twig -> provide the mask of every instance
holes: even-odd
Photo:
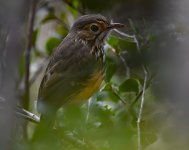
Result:
[[[36,115],[18,106],[17,105],[15,113],[19,116],[30,121],[35,123],[39,123],[40,121],[40,117],[39,117]]]
[[[141,131],[140,133],[141,129],[140,131],[140,126],[142,115],[144,103],[145,98],[144,100],[146,86],[147,80],[147,71],[145,67],[144,68],[144,64],[142,67],[144,72],[144,83],[142,93],[141,101],[139,113],[137,121],[137,125],[138,135],[138,150],[142,150],[141,141]]]
[[[87,113],[85,123],[87,125],[90,113],[90,109],[92,98],[93,97],[89,98],[87,105]]]
[[[27,111],[29,107],[30,95],[30,89],[29,91],[30,85],[29,81],[30,75],[30,53],[32,48],[32,44],[33,30],[35,14],[38,2],[38,0],[33,0],[31,6],[32,4],[31,9],[29,14],[28,23],[29,21],[28,26],[28,33],[27,38],[28,40],[25,52],[25,90],[23,102],[23,106]],[[24,136],[26,140],[27,136],[27,123],[26,121],[23,125],[24,130],[23,130],[24,132]]]
[[[128,36],[132,38],[132,36],[134,41],[137,45],[137,49],[139,53],[141,53],[140,50],[141,48],[142,50],[144,46],[145,47],[148,43],[149,45],[149,40],[148,40],[144,43],[142,47],[139,48],[139,42],[137,40],[135,35],[131,36],[128,35],[124,33],[117,30],[116,31],[116,32],[121,34],[123,36],[127,37]],[[138,95],[137,95],[135,99],[131,104],[129,109],[131,109],[134,105],[139,99],[141,96],[143,92],[143,90],[141,90]],[[146,88],[149,87],[151,82],[155,76],[155,73],[153,73],[147,82],[146,87]],[[142,65],[143,67],[145,66],[143,65]]]
[[[19,116],[35,123],[39,123],[40,121],[40,117],[39,117],[36,115],[26,110],[19,106],[16,106],[14,109],[14,113],[15,113]],[[4,105],[6,100],[4,99],[6,98],[0,97],[0,106],[1,106],[3,106]],[[3,108],[5,107],[0,107],[0,111],[2,108]]]
[[[138,116],[137,123],[138,138],[138,150],[142,150],[141,139],[141,131],[140,126],[142,115],[144,103],[145,98],[144,100],[146,86],[147,82],[148,75],[147,70],[148,69],[146,69],[144,64],[142,64],[142,68],[144,73],[144,82],[142,92],[141,102]],[[140,54],[141,54],[141,53],[140,49],[139,44],[136,38],[135,38],[137,45],[137,49]]]
[[[118,37],[125,40],[126,40],[127,42],[136,43],[137,47],[138,50],[139,48],[139,43],[135,35],[129,35],[116,29],[114,29],[115,32],[122,36],[123,37]]]
[[[117,55],[121,61],[122,61],[126,71],[125,75],[126,73],[126,77],[129,77],[130,75],[130,70],[125,59],[124,60],[123,56],[120,55],[124,53],[123,52],[121,53],[120,53]],[[105,46],[106,46],[111,49],[112,52],[116,53],[117,50],[108,43],[106,42]]]
[[[139,113],[137,121],[138,138],[138,150],[142,150],[141,141],[141,133],[140,126],[142,115],[144,103],[145,89],[146,89],[147,81],[148,76],[147,69],[146,69],[144,64],[142,64],[142,68],[144,73],[144,81],[143,88],[141,94],[139,92],[139,96],[138,94],[137,99],[141,96],[142,96],[141,99],[141,101]],[[131,36],[118,30],[114,30],[115,32],[124,37],[124,39],[128,41],[128,42],[132,42],[136,43],[137,49],[139,53],[140,54],[141,54],[140,47],[139,48],[139,43],[135,35]]]
[[[25,77],[25,98],[23,104],[24,108],[28,110],[29,106],[29,102],[30,98],[29,99],[30,93],[29,89],[30,85],[29,81],[30,75],[30,54],[32,47],[32,42],[33,32],[34,20],[36,12],[36,11],[38,0],[33,0],[32,3],[32,4],[29,16],[28,31],[28,41],[27,46],[25,52],[25,72],[26,70]]]
[[[128,106],[128,104],[126,102],[118,93],[112,86],[111,89],[111,90],[114,95],[126,106]]]
[[[130,105],[130,109],[132,109],[133,105],[134,106],[141,96],[143,92],[143,88],[139,93],[134,100]],[[154,78],[155,77],[155,73],[153,74],[152,74],[150,78],[148,80],[146,84],[146,88],[148,88],[149,87],[151,82]]]
[[[140,126],[142,115],[144,103],[145,98],[144,100],[146,86],[147,82],[148,75],[147,70],[148,69],[146,69],[144,64],[142,64],[142,68],[144,73],[144,82],[142,92],[142,94],[140,108],[137,121],[137,125],[138,137],[138,150],[142,150],[141,139],[141,131]],[[137,49],[140,54],[141,54],[141,53],[138,41],[136,39],[137,43],[136,41],[137,45]]]
[[[137,40],[135,35],[129,35],[116,29],[113,30],[118,34],[122,36],[123,37],[118,37],[125,40],[127,40],[125,41],[136,43],[137,48],[139,51],[139,44]],[[119,54],[118,56],[123,63],[125,67],[126,71],[126,73],[127,77],[128,77],[130,73],[129,72],[129,68],[124,58]],[[121,100],[123,104],[126,104],[126,102],[121,98],[117,92],[112,89],[112,91],[115,95],[117,97]],[[111,49],[114,53],[116,52],[115,48],[113,48],[110,44],[106,43],[106,44],[110,49],[111,47]]]
[[[125,75],[126,73],[126,78],[129,78],[130,76],[130,69],[127,64],[126,60],[124,58],[121,54],[120,52],[118,56],[119,57],[123,64],[125,68],[126,72]]]
[[[127,41],[128,42],[135,43],[137,47],[137,50],[139,50],[139,43],[135,35],[129,35],[116,29],[113,30],[118,34],[122,36],[121,38],[119,35],[119,38]],[[123,63],[125,67],[126,72],[126,76],[129,77],[130,75],[130,70],[125,60],[121,55],[120,53],[119,55],[118,55],[120,59]]]

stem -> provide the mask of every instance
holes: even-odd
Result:
[[[137,102],[141,96],[143,92],[143,88],[139,93],[131,104],[129,109],[132,109],[133,107]],[[156,74],[155,73],[151,75],[151,76],[148,80],[146,84],[146,88],[148,88],[150,85]]]
[[[87,113],[85,122],[86,126],[89,118],[90,113],[90,109],[92,98],[93,97],[89,98],[87,105]]]
[[[130,76],[130,68],[129,68],[125,59],[121,54],[123,53],[124,52],[120,53],[119,53],[118,57],[119,57],[123,64],[125,68],[126,79],[127,78],[131,77]]]
[[[30,95],[30,80],[29,82],[30,74],[30,55],[32,47],[33,28],[34,24],[35,13],[36,11],[38,0],[32,0],[29,16],[28,21],[29,22],[28,25],[28,33],[27,37],[28,41],[25,52],[25,95],[23,103],[23,107],[27,110],[29,109]],[[27,138],[27,122],[25,122],[23,126],[24,136],[26,140]]]
[[[138,150],[142,150],[141,141],[141,131],[140,133],[141,129],[140,131],[140,126],[142,115],[144,103],[145,98],[144,100],[146,86],[147,80],[147,71],[145,67],[144,68],[144,64],[142,67],[144,72],[144,77],[145,75],[144,79],[144,83],[142,93],[141,101],[139,113],[137,121],[137,125],[138,135]]]
[[[142,95],[141,100],[140,108],[138,117],[137,122],[138,138],[138,150],[142,150],[141,141],[141,131],[140,126],[142,115],[144,103],[145,90],[147,85],[147,77],[148,79],[147,69],[146,69],[144,64],[142,64],[142,68],[144,73],[144,81],[143,88],[139,95],[137,96],[137,100],[135,102],[138,100],[141,95]],[[139,43],[135,35],[133,35],[131,36],[125,33],[118,30],[113,30],[117,33],[123,37],[125,38],[123,39],[129,42],[133,42],[136,43],[137,49],[140,54],[141,54],[140,47],[139,48]]]
[[[39,117],[36,115],[18,106],[17,105],[15,112],[18,116],[28,120],[35,123],[39,123],[40,121],[40,117]]]
[[[126,106],[128,106],[128,104],[126,102],[118,93],[112,86],[111,89],[111,90],[114,95]]]
[[[136,43],[137,48],[139,51],[139,43],[135,35],[129,35],[116,29],[114,29],[115,32],[120,35],[119,38],[126,40],[127,42]],[[121,35],[123,37],[120,37]]]
[[[23,103],[24,108],[27,110],[28,110],[29,106],[30,97],[30,93],[29,89],[30,85],[29,81],[30,75],[30,55],[32,47],[32,43],[33,31],[34,21],[36,9],[38,1],[39,0],[32,0],[31,8],[28,21],[29,21],[28,30],[28,37],[27,35],[28,41],[27,46],[25,52],[25,99]]]

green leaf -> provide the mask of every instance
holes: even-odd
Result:
[[[79,1],[78,0],[74,0],[73,3],[73,4],[76,8],[79,7]]]
[[[60,35],[64,37],[68,34],[68,30],[62,26],[60,25],[56,27],[56,32]]]
[[[117,65],[114,59],[115,58],[113,58],[106,56],[106,77],[105,78],[106,82],[109,82],[115,73],[116,73],[117,69]]]
[[[48,39],[46,45],[46,50],[48,55],[52,55],[50,54],[52,53],[54,48],[55,48],[60,44],[61,40],[60,39],[55,37],[52,37]]]
[[[108,42],[112,47],[113,45],[113,47],[118,45],[119,39],[117,37],[113,36],[112,36],[108,38]]]
[[[143,86],[144,84],[144,79],[142,78],[138,78],[139,83]]]
[[[111,91],[112,89],[112,84],[109,82],[107,82],[102,90],[105,91]]]
[[[133,78],[129,79],[128,79],[122,83],[119,87],[119,91],[122,92],[134,92],[138,93],[139,91],[139,84],[137,80],[135,79],[131,79]]]
[[[111,80],[117,69],[117,65],[114,63],[109,64],[107,65],[106,74],[106,81],[109,82]]]
[[[48,22],[53,20],[57,20],[57,18],[54,13],[55,12],[53,12],[49,13],[44,19],[42,19],[41,23],[44,24]]]
[[[133,42],[129,42],[123,39],[120,39],[118,45],[118,47],[122,50],[127,50],[125,51],[130,52],[137,51],[137,47],[136,43]]]
[[[78,14],[79,6],[79,2],[76,0],[72,1],[74,0],[72,0],[66,3],[68,4],[67,7],[68,9],[75,18]]]

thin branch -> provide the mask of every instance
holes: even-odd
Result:
[[[131,110],[133,107],[137,102],[142,95],[143,92],[143,88],[139,93],[131,104],[130,107]],[[146,87],[147,89],[150,85],[152,80],[154,79],[155,75],[156,74],[152,74],[150,78],[148,80],[146,84]]]
[[[142,150],[141,141],[141,133],[140,126],[142,115],[144,103],[145,98],[144,100],[146,86],[147,80],[148,75],[147,72],[146,68],[143,66],[145,65],[142,66],[144,73],[144,83],[142,93],[141,101],[139,113],[137,121],[137,125],[138,135],[138,150]]]
[[[14,110],[14,114],[15,112],[18,116],[28,120],[35,123],[39,123],[40,121],[40,117],[39,117],[36,115],[26,110],[19,106],[15,106]],[[0,106],[3,106],[3,107],[0,107],[0,110],[5,108],[4,107],[4,106],[6,100],[4,99],[6,98],[0,97]]]
[[[135,43],[137,47],[137,50],[139,50],[139,43],[135,35],[130,35],[120,31],[116,29],[114,29],[114,32],[118,34],[120,39],[122,39],[128,42]],[[125,67],[126,71],[126,74],[128,78],[130,75],[130,70],[125,60],[121,55],[120,53],[119,55],[118,55],[120,59],[123,63]]]
[[[130,69],[127,64],[126,60],[124,58],[121,54],[120,52],[118,56],[119,57],[123,64],[125,68],[126,73],[125,71],[126,77],[127,78],[131,77],[130,76]]]
[[[128,105],[124,99],[120,96],[116,90],[116,88],[115,90],[112,86],[111,89],[111,90],[114,95],[126,106],[128,106]]]
[[[25,91],[24,95],[23,104],[22,104],[25,109],[28,110],[29,106],[30,96],[30,85],[29,81],[30,75],[30,55],[32,47],[33,28],[34,24],[34,20],[36,12],[37,4],[38,4],[38,0],[32,0],[31,3],[32,3],[31,5],[28,21],[28,33],[27,38],[28,40],[25,52]],[[23,130],[24,132],[24,136],[26,140],[27,138],[27,123],[26,121],[23,125],[24,130]]]
[[[136,43],[137,47],[138,50],[139,48],[139,43],[135,35],[129,35],[116,29],[114,29],[115,32],[120,35],[119,38],[126,40],[127,42]],[[120,37],[121,35],[123,37]]]
[[[144,99],[145,93],[145,92],[148,76],[147,69],[145,68],[145,64],[142,64],[142,68],[144,73],[144,82],[142,92],[142,94],[140,108],[137,121],[137,125],[138,137],[138,150],[142,150],[141,139],[141,129],[140,127],[142,115],[143,109],[145,98]],[[137,49],[139,53],[140,55],[141,53],[139,45],[139,41],[138,43],[137,39],[135,39],[137,44]]]
[[[127,102],[122,98],[114,87],[113,88],[111,84],[110,89],[112,93],[113,94],[126,106],[128,106]],[[104,88],[103,86],[100,91],[102,91],[106,86],[105,84]]]
[[[15,113],[20,117],[21,117],[25,119],[35,123],[39,123],[40,121],[40,117],[39,117],[36,115],[18,106],[17,105]]]
[[[142,68],[144,73],[144,81],[143,88],[141,94],[140,93],[137,97],[137,99],[141,96],[142,96],[141,99],[140,109],[139,112],[137,122],[138,138],[138,150],[142,150],[141,141],[141,131],[140,126],[142,115],[144,103],[145,97],[144,99],[146,86],[147,84],[147,80],[148,76],[147,69],[146,69],[144,64],[142,64]],[[140,54],[141,54],[140,47],[139,48],[139,43],[135,35],[131,36],[118,30],[113,30],[117,33],[123,37],[125,37],[123,38],[129,42],[133,42],[136,43],[137,49],[139,53]]]
[[[90,109],[92,98],[93,97],[89,98],[87,105],[87,113],[85,123],[87,125],[89,118],[90,113]]]
[[[122,62],[125,68],[126,72],[125,75],[126,73],[126,77],[129,77],[130,75],[130,70],[125,59],[124,58],[121,54],[123,54],[123,52],[122,52],[117,55]],[[112,52],[116,53],[117,50],[108,43],[106,42],[105,46],[106,46],[111,49]]]
[[[26,70],[25,77],[25,98],[23,104],[24,108],[28,110],[29,106],[30,97],[30,93],[29,89],[30,85],[29,81],[30,75],[30,55],[32,47],[32,42],[33,32],[34,20],[36,12],[37,4],[38,4],[38,0],[32,0],[32,4],[29,16],[28,31],[28,41],[27,46],[25,52],[25,72]]]

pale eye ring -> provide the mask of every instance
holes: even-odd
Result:
[[[90,29],[91,31],[96,33],[99,32],[99,27],[95,24],[91,24]]]

